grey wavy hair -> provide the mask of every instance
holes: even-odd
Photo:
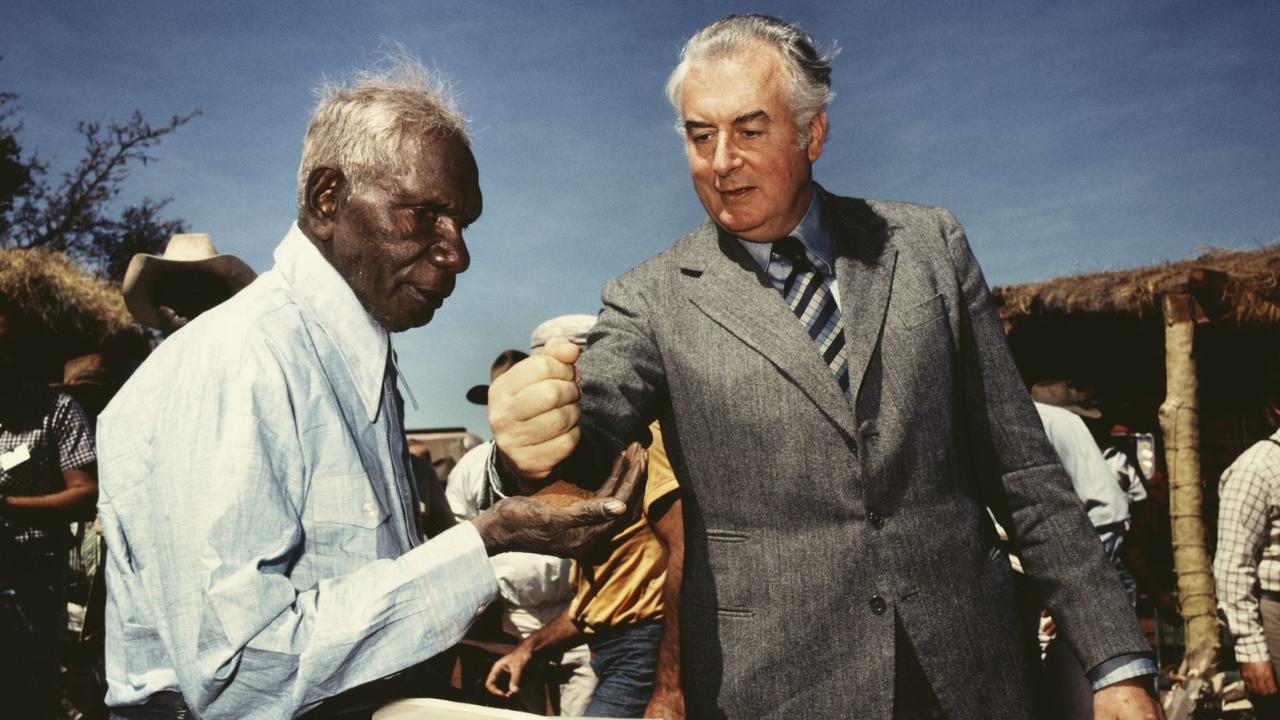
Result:
[[[824,50],[820,50],[811,36],[798,26],[767,15],[729,15],[705,27],[688,40],[681,51],[680,62],[668,78],[665,91],[679,118],[676,129],[682,136],[685,131],[681,114],[680,96],[682,84],[691,67],[748,51],[753,43],[763,42],[777,49],[782,57],[787,86],[787,98],[802,149],[808,147],[810,140],[809,125],[814,116],[825,108],[836,95],[831,89],[831,63],[840,50],[834,42]]]
[[[377,176],[400,171],[402,167],[400,150],[404,140],[411,132],[454,138],[469,146],[465,118],[458,110],[445,78],[429,70],[406,52],[388,58],[385,68],[360,72],[344,83],[325,79],[317,91],[320,101],[312,113],[304,143],[298,174],[297,204],[300,211],[304,206],[307,179],[316,168],[325,167],[341,170],[352,188]]]

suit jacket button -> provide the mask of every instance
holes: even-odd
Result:
[[[869,602],[870,608],[874,614],[879,615],[883,614],[886,610],[888,606],[884,598],[878,595],[873,595]]]
[[[878,530],[883,528],[885,524],[885,517],[880,513],[872,509],[867,516],[868,520],[874,529]]]

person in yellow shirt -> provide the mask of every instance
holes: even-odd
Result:
[[[678,692],[678,636],[674,632],[674,623],[664,624],[664,607],[674,607],[679,587],[678,562],[683,556],[683,531],[679,486],[665,452],[660,429],[655,421],[650,428],[654,440],[648,450],[648,472],[641,517],[613,537],[607,557],[602,562],[586,564],[575,561],[569,573],[576,595],[567,610],[494,664],[485,686],[496,695],[509,696],[519,691],[519,680],[530,661],[553,655],[585,640],[592,653],[592,668],[599,680],[585,715],[591,717],[642,717],[654,693],[656,673],[660,673],[667,692]],[[669,560],[676,575],[668,579]],[[663,668],[657,669],[661,644]],[[499,685],[504,675],[508,677],[505,689]]]

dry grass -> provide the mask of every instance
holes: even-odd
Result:
[[[1009,323],[1047,311],[1075,314],[1137,315],[1160,314],[1160,296],[1173,292],[1193,292],[1204,305],[1215,308],[1214,320],[1245,326],[1280,325],[1280,242],[1252,251],[1211,250],[1194,259],[1142,268],[1063,277],[1037,283],[994,288],[1002,319]],[[1199,280],[1198,270],[1225,274],[1223,283]]]
[[[70,344],[99,345],[108,339],[121,334],[137,334],[141,331],[128,312],[119,289],[86,273],[63,254],[31,249],[0,250],[0,294],[8,297],[41,335],[64,339]]]

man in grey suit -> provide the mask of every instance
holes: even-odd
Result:
[[[691,718],[1025,718],[1033,714],[1027,677],[1031,655],[1017,626],[1010,569],[987,509],[1007,528],[1029,574],[1094,683],[1098,718],[1156,718],[1160,710],[1142,685],[1155,670],[1129,606],[1050,445],[1012,361],[984,279],[958,223],[944,209],[833,196],[814,183],[811,172],[826,139],[831,60],[796,26],[764,16],[730,16],[703,29],[687,43],[667,88],[682,123],[693,186],[711,218],[676,244],[605,286],[603,312],[580,365],[575,347],[560,342],[503,375],[490,390],[494,480],[529,491],[554,473],[585,479],[657,417],[685,498],[686,545],[680,614],[683,701]],[[680,690],[660,684],[655,702],[671,718]]]

